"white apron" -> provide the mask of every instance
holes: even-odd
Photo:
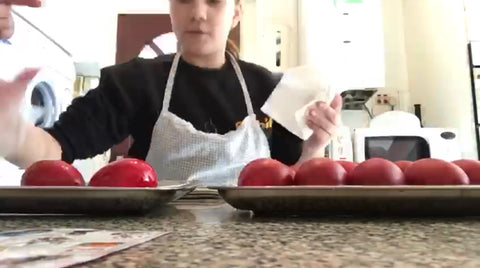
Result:
[[[222,135],[214,133],[206,133],[198,130],[190,123],[177,116],[169,111],[169,106],[176,73],[181,54],[177,53],[174,59],[167,82],[164,96],[162,109],[153,130],[150,148],[146,159],[155,169],[160,180],[182,183],[188,180],[198,180],[202,186],[236,186],[238,176],[242,168],[249,162],[258,158],[270,157],[270,151],[267,139],[257,120],[253,110],[251,101],[244,77],[236,60],[232,55],[228,54],[242,88],[246,104],[248,115],[237,129]]]

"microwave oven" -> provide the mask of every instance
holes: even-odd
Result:
[[[455,129],[437,128],[422,128],[400,129],[378,128],[358,128],[353,130],[353,150],[355,162],[361,162],[373,158],[383,158],[392,161],[398,161],[403,160],[414,161],[425,158],[432,158],[441,159],[447,161],[453,161],[461,158],[461,151],[457,133]]]

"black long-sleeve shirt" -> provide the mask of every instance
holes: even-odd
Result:
[[[77,159],[85,159],[104,152],[131,135],[134,141],[129,151],[129,156],[141,159],[145,159],[149,150],[153,129],[162,108],[166,83],[173,60],[172,54],[151,59],[134,59],[128,62],[102,69],[99,86],[87,93],[84,97],[76,98],[51,129],[46,129],[60,144],[62,151],[62,159],[70,163]],[[228,61],[219,69],[210,69],[200,68],[180,60],[174,84],[169,110],[181,118],[193,124],[196,129],[206,132],[224,134],[236,128],[237,124],[243,120],[247,114],[245,101],[241,87],[232,65]],[[255,112],[269,140],[272,157],[286,164],[291,164],[297,161],[301,153],[301,140],[261,112],[261,108],[278,82],[271,72],[257,65],[239,60],[239,64],[245,78]]]

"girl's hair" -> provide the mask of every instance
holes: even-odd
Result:
[[[226,51],[230,53],[236,58],[238,59],[240,55],[240,51],[238,47],[235,43],[235,42],[228,38],[226,46]],[[237,5],[239,4],[241,0],[235,0],[235,4]]]
[[[230,53],[234,56],[234,57],[238,59],[240,55],[240,53],[239,49],[235,43],[235,42],[230,39],[227,40],[226,51]]]

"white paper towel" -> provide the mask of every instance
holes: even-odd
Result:
[[[281,80],[261,109],[265,113],[292,133],[305,141],[311,136],[313,132],[307,125],[305,120],[307,108],[317,101],[322,101],[328,103],[332,101],[336,93],[340,93],[342,90],[338,81],[337,77],[333,71],[323,70],[315,66],[300,66],[285,71]]]

